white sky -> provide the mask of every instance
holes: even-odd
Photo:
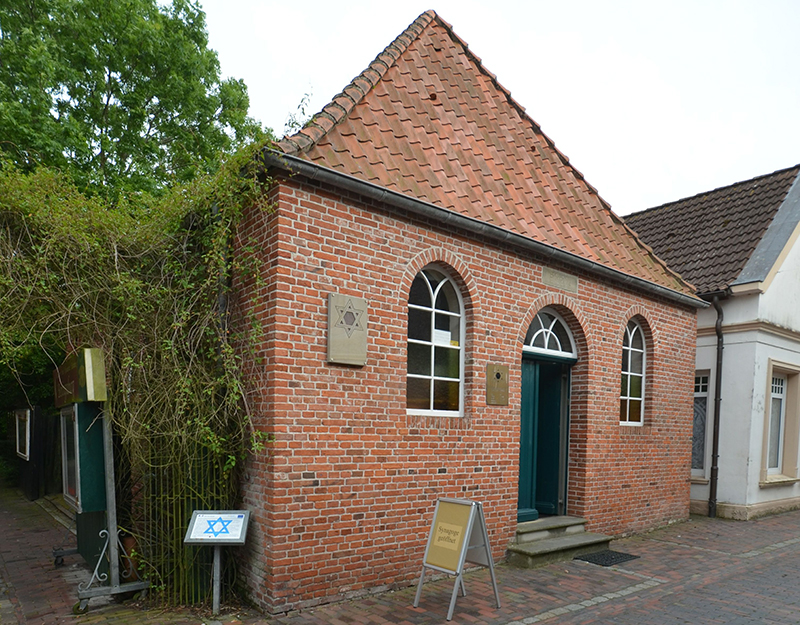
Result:
[[[296,112],[304,94],[311,94],[308,115],[318,112],[423,11],[433,8],[467,44],[618,214],[644,209],[800,163],[800,0],[527,0],[431,0],[373,1],[199,0],[206,12],[211,49],[218,51],[223,76],[245,79],[251,97],[251,115],[281,135],[289,115]]]

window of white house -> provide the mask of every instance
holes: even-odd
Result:
[[[16,454],[25,460],[29,460],[30,456],[30,428],[31,422],[29,409],[19,409],[14,411],[16,427]]]
[[[522,351],[533,353],[571,358],[577,358],[577,353],[571,334],[563,319],[554,311],[548,308],[543,308],[535,317],[528,330]]]
[[[643,421],[644,397],[645,345],[643,333],[640,325],[635,321],[631,319],[624,330],[621,372],[620,421],[621,425],[628,425],[641,426]]]
[[[463,303],[459,292],[453,281],[437,268],[427,267],[415,277],[410,290],[408,302],[408,357],[407,380],[407,409],[409,414],[437,416],[460,416],[463,410],[464,330]]]
[[[777,375],[772,377],[770,399],[768,438],[767,447],[768,451],[767,468],[769,474],[777,474],[781,473],[783,462],[783,444],[785,424],[786,398],[786,377]]]
[[[708,408],[708,393],[709,375],[706,373],[699,373],[695,375],[694,388],[694,405],[693,428],[692,455],[692,470],[703,470],[705,467],[707,420]]]
[[[800,479],[800,472],[798,468],[798,454],[800,443],[800,366],[769,359],[767,369],[760,480],[761,485],[766,487]]]

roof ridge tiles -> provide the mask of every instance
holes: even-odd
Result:
[[[303,129],[291,136],[285,137],[276,143],[277,148],[290,154],[307,151],[315,145],[330,128],[324,129],[319,127],[317,120],[340,96],[346,96],[350,101],[350,105],[337,123],[345,119],[355,106],[382,78],[388,70],[431,22],[438,17],[434,11],[429,10],[424,12],[413,22],[381,52],[375,58],[366,69],[356,76],[337,96],[318,113],[311,118]],[[348,93],[348,89],[360,91],[360,95],[356,96]],[[363,81],[368,86],[365,90],[358,82]],[[375,75],[374,79],[367,78],[370,73]],[[304,136],[311,141],[299,139]]]
[[[746,180],[739,181],[712,189],[706,190],[646,209],[629,214],[631,215],[640,215],[669,207],[670,206],[679,204],[692,199],[717,193],[725,190],[747,185],[763,179],[771,178],[789,172],[794,169],[798,169],[798,175],[800,175],[800,163],[794,165],[776,170],[770,173],[762,174]]]

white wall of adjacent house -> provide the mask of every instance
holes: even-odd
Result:
[[[755,432],[751,419],[757,399],[754,395],[753,380],[758,370],[756,332],[738,332],[733,334],[725,335],[720,415],[720,442],[719,475],[717,499],[718,503],[728,503],[739,505],[747,505]],[[714,353],[716,358],[716,345],[714,345]]]
[[[754,397],[752,450],[757,462],[753,462],[749,472],[748,501],[764,505],[783,500],[795,500],[800,506],[800,483],[791,479],[798,479],[797,468],[800,464],[797,426],[791,424],[800,420],[800,397],[790,393],[783,397],[772,398],[772,382],[775,377],[782,378],[788,390],[791,386],[800,387],[800,244],[794,244],[783,259],[772,281],[768,283],[765,292],[758,297],[758,319],[761,323],[757,338],[756,370],[753,382]],[[767,450],[771,433],[780,432],[781,469],[768,469],[769,475],[764,479],[764,458],[770,456]],[[780,427],[770,426],[771,413],[779,414],[774,407],[784,403]]]
[[[723,310],[724,317],[723,322],[723,326],[738,326],[742,324],[752,322],[758,319],[760,302],[759,304],[760,295],[756,294],[737,294],[737,295],[720,300]],[[707,328],[713,332],[717,317],[717,313],[713,306],[708,307],[698,311],[698,329],[703,328]]]
[[[724,333],[723,373],[722,378],[719,459],[719,473],[717,501],[743,506],[747,504],[748,468],[752,434],[751,417],[753,410],[753,386],[757,331],[750,330],[745,332]],[[705,455],[702,469],[692,468],[691,500],[695,502],[708,502],[710,491],[709,483],[712,461],[712,442],[716,378],[717,338],[714,330],[717,318],[716,310],[712,307],[698,311],[698,332],[696,362],[696,374],[708,374],[707,417],[705,431]],[[741,295],[720,300],[723,311],[723,331],[728,326],[739,326],[755,319],[758,312],[758,295]]]
[[[721,403],[719,477],[717,497],[719,515],[743,518],[778,509],[782,505],[800,505],[800,481],[792,481],[798,475],[784,475],[800,465],[800,441],[793,445],[787,439],[786,421],[793,419],[800,421],[800,396],[796,397],[795,416],[789,410],[782,414],[783,428],[770,427],[773,400],[772,393],[773,376],[784,377],[787,384],[791,379],[800,380],[800,243],[786,254],[764,293],[738,294],[721,301],[724,315],[724,345]],[[708,387],[705,459],[703,469],[692,469],[691,497],[693,501],[707,501],[709,496],[716,360],[716,337],[713,331],[717,316],[713,306],[698,312],[698,331],[696,369],[698,373],[708,372]],[[764,468],[769,462],[769,437],[771,432],[781,432],[780,450],[788,448],[792,457],[782,454],[782,470]]]
[[[800,242],[792,246],[763,295],[759,299],[759,319],[763,320],[796,332],[800,332]]]
[[[800,482],[764,486],[763,464],[765,429],[765,420],[770,418],[767,409],[770,404],[770,363],[781,363],[800,366],[800,342],[788,333],[777,333],[764,330],[764,326],[757,323],[761,297],[756,295],[740,295],[722,301],[725,329],[721,402],[719,477],[717,499],[720,515],[743,517],[760,513],[763,508],[781,500],[800,499]],[[716,365],[716,336],[710,331],[716,320],[716,312],[711,309],[700,311],[699,327],[709,328],[697,340],[696,372],[708,374],[708,387],[705,459],[703,469],[692,469],[691,500],[698,502],[708,501],[709,493]],[[786,466],[800,466],[800,457],[796,463],[788,462]]]

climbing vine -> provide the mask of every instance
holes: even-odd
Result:
[[[112,207],[97,195],[85,196],[61,173],[43,168],[25,174],[7,162],[0,162],[0,367],[21,380],[33,354],[57,367],[66,353],[87,346],[103,348],[109,394],[103,414],[113,422],[117,446],[117,474],[121,524],[137,538],[142,574],[149,575],[171,601],[192,602],[204,598],[207,589],[201,551],[186,549],[181,541],[192,509],[229,509],[236,506],[241,468],[248,453],[263,453],[267,439],[252,426],[238,355],[260,330],[255,323],[235,324],[247,330],[232,333],[228,318],[228,292],[231,280],[231,246],[243,209],[269,210],[263,191],[266,181],[252,165],[257,146],[251,146],[232,157],[218,173],[173,189],[163,198],[140,193],[120,197]],[[249,254],[249,264],[238,267],[238,272],[257,271],[257,254]]]

